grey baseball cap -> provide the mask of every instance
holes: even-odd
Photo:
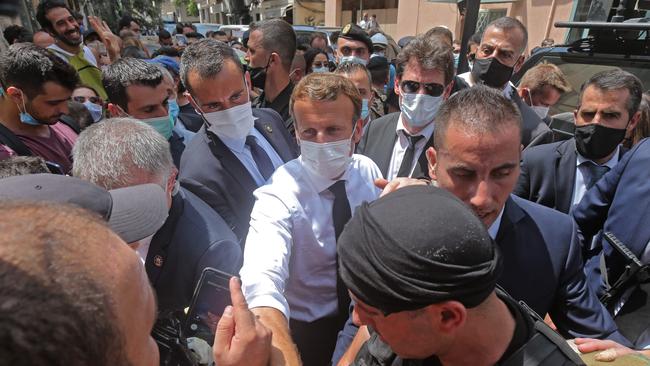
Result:
[[[160,186],[153,184],[146,184],[116,189],[108,191],[92,183],[73,177],[51,174],[31,174],[0,179],[0,200],[39,201],[48,201],[72,204],[96,213],[104,219],[113,231],[117,234],[127,243],[132,243],[154,234],[164,223],[168,215],[168,206],[166,194]]]

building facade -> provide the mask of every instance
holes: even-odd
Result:
[[[384,31],[396,39],[409,35],[422,33],[435,26],[442,25],[448,27],[460,40],[464,20],[458,8],[464,3],[453,0],[325,0],[325,26],[341,26],[352,21],[359,22],[363,13],[376,14],[378,23]],[[518,19],[527,27],[529,34],[529,50],[539,45],[545,38],[552,38],[557,45],[574,39],[577,35],[570,35],[567,29],[561,29],[553,27],[555,21],[586,20],[591,2],[599,0],[482,0],[476,32],[481,32],[489,22],[503,16],[510,16]]]

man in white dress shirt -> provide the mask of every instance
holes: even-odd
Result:
[[[329,365],[338,332],[348,316],[349,297],[337,273],[336,239],[353,212],[362,202],[375,200],[381,192],[372,184],[375,179],[382,178],[379,169],[369,158],[352,153],[362,134],[361,97],[353,83],[340,75],[314,73],[304,78],[294,89],[290,109],[296,123],[296,136],[301,148],[301,156],[280,167],[272,176],[268,184],[259,188],[254,193],[256,200],[251,216],[251,224],[246,242],[243,267],[240,273],[247,302],[252,310],[273,333],[273,344],[279,351],[272,356],[272,364],[279,360],[289,364],[298,364],[298,356],[289,332],[291,330],[304,365]]]

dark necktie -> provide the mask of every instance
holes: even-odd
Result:
[[[405,133],[409,144],[405,152],[398,172],[397,177],[410,177],[413,161],[415,150],[415,146],[419,140],[425,137],[421,135],[413,136],[409,135]]]
[[[606,174],[610,169],[608,166],[603,166],[592,163],[586,163],[587,169],[589,172],[589,176],[587,181],[586,188],[589,189],[599,181],[602,176]]]
[[[275,170],[273,164],[271,160],[265,151],[257,142],[256,138],[251,135],[247,135],[245,144],[250,148],[252,156],[256,164],[259,171],[266,181],[267,181]]]
[[[351,211],[345,188],[345,181],[339,180],[328,188],[333,193],[335,198],[334,200],[332,214],[335,232],[335,237],[337,241],[345,226],[351,217]],[[345,285],[340,278],[338,268],[338,257],[337,259],[337,289],[338,311],[338,316],[347,318],[350,299]]]

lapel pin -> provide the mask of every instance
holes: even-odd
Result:
[[[273,129],[271,125],[269,124],[265,124],[264,129],[265,127],[265,129],[268,133],[272,133],[273,131]]]
[[[154,265],[157,267],[162,267],[164,262],[163,257],[159,255],[156,255],[154,258]]]

